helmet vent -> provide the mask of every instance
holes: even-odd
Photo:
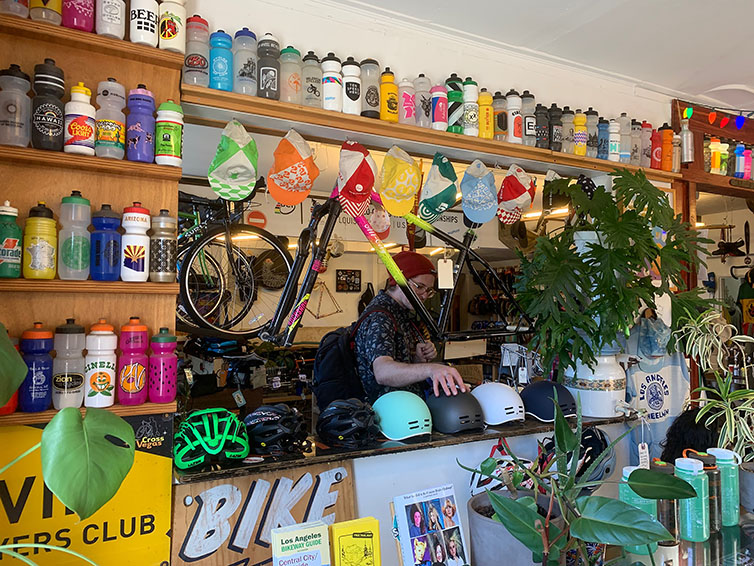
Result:
[[[505,407],[505,413],[508,414],[515,414],[516,412],[516,408],[512,406],[507,406],[509,407]]]
[[[408,428],[412,430],[417,429],[420,427],[418,419],[413,421],[409,421],[408,424]]]

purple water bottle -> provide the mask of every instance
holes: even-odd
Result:
[[[177,357],[175,353],[177,345],[177,338],[169,333],[169,329],[163,327],[151,340],[152,354],[149,359],[149,401],[155,403],[169,403],[175,400],[176,394],[177,366]]]
[[[20,344],[20,349],[28,369],[27,374],[19,389],[19,410],[23,412],[39,412],[47,410],[51,406],[52,396],[52,358],[49,353],[53,348],[53,334],[50,330],[44,329],[42,322],[35,322],[32,329],[25,330],[22,334]]]
[[[152,92],[146,89],[145,84],[139,84],[137,88],[130,91],[128,97],[128,109],[126,139],[127,152],[126,154],[127,160],[149,163],[153,163],[154,159],[155,114],[155,100]]]
[[[118,360],[117,395],[118,402],[123,405],[139,405],[147,401],[148,394],[147,389],[147,378],[148,358],[146,352],[148,348],[148,331],[147,326],[141,323],[139,317],[131,317],[128,323],[121,327],[121,331],[119,344],[122,354]]]
[[[75,29],[87,32],[93,32],[94,28],[95,14],[95,0],[63,0],[62,5],[62,26],[68,28]]]

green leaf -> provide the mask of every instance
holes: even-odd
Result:
[[[41,442],[42,471],[45,484],[65,506],[77,513],[82,520],[91,516],[114,496],[131,468],[134,460],[135,441],[133,428],[125,421],[107,410],[92,408],[87,409],[85,418],[76,408],[66,408],[58,412],[43,431]]]
[[[500,522],[512,536],[518,540],[534,553],[542,554],[543,550],[542,536],[537,526],[543,527],[545,519],[541,516],[524,501],[514,500],[494,492],[488,491],[490,502]],[[551,535],[553,539],[560,531],[551,524]]]
[[[2,323],[0,323],[0,407],[5,405],[19,388],[27,373],[28,369],[23,359],[10,340],[6,329]]]
[[[683,499],[696,497],[696,493],[693,487],[686,481],[673,475],[663,473],[656,471],[639,468],[633,471],[628,478],[628,484],[635,493],[647,499]]]
[[[486,476],[490,476],[494,471],[496,467],[497,463],[496,459],[491,457],[486,459],[481,463],[479,468],[482,474]]]
[[[579,444],[579,439],[573,431],[567,421],[559,405],[556,400],[553,400],[555,411],[555,422],[554,426],[555,438],[555,442],[561,452],[568,453],[574,451]]]
[[[599,496],[585,496],[577,499],[576,504],[581,515],[572,522],[570,528],[571,536],[584,541],[601,543],[619,546],[638,546],[673,538],[662,524],[645,512],[621,501]]]

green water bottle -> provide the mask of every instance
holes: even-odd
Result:
[[[15,221],[18,215],[18,209],[10,206],[10,202],[6,200],[0,207],[0,278],[19,278],[21,274],[22,244],[22,230]]]
[[[619,485],[619,499],[623,502],[635,507],[649,514],[655,519],[657,516],[657,504],[655,500],[650,499],[646,499],[637,494],[627,483],[630,475],[634,470],[638,469],[638,466],[625,466],[623,469],[622,481]],[[625,547],[626,552],[642,555],[648,555],[647,544],[640,546],[629,546]],[[649,546],[652,554],[657,550],[657,543],[652,543]]]
[[[722,526],[727,527],[738,526],[739,522],[740,501],[739,484],[739,466],[741,462],[740,456],[734,451],[721,448],[711,448],[706,451],[717,459],[717,466],[721,474],[721,481],[722,487],[721,491],[722,507]]]
[[[680,536],[682,540],[693,542],[704,542],[710,537],[709,510],[709,493],[708,478],[703,468],[703,463],[699,460],[688,458],[676,458],[675,463],[675,475],[691,484],[697,494],[695,498],[680,499]]]
[[[682,454],[685,457],[691,458],[699,460],[703,463],[703,467],[708,479],[708,492],[709,514],[710,534],[718,533],[722,527],[722,513],[721,502],[722,498],[721,477],[721,473],[717,466],[716,459],[714,456],[706,452],[701,452],[691,449],[685,449]]]

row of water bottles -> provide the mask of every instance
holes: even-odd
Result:
[[[112,327],[104,318],[91,325],[89,334],[85,334],[85,329],[72,318],[56,328],[54,334],[40,322],[35,322],[32,328],[23,332],[19,344],[28,372],[18,391],[5,407],[0,408],[0,414],[7,414],[17,409],[23,412],[39,412],[49,409],[51,404],[57,410],[69,407],[108,407],[117,402],[123,405],[137,405],[145,402],[170,403],[176,398],[177,358],[176,354],[177,338],[166,328],[161,328],[150,340],[147,326],[137,317],[133,317],[121,327],[120,340]],[[146,355],[151,346],[152,356]],[[54,350],[57,355],[53,358],[50,352]],[[120,354],[115,353],[119,346]]]
[[[729,139],[710,136],[705,136],[703,143],[704,170],[709,173],[749,180],[752,178],[752,153],[754,146],[746,144]]]

